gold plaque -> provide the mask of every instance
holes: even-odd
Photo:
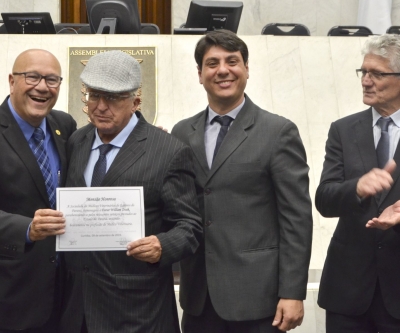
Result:
[[[141,99],[141,103],[138,109],[149,123],[155,124],[157,115],[157,96],[156,73],[156,47],[69,47],[68,53],[69,63],[68,109],[68,113],[72,115],[77,122],[78,128],[82,127],[88,123],[87,108],[85,101],[85,88],[80,79],[80,75],[83,69],[90,57],[96,54],[113,50],[120,50],[129,54],[135,58],[140,64],[141,68],[142,80],[141,87],[139,88],[138,95]]]

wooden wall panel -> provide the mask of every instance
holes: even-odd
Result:
[[[138,0],[138,5],[140,17],[142,23],[153,23],[159,26],[161,34],[171,34],[171,0]],[[85,0],[61,0],[61,23],[87,23],[86,7]]]

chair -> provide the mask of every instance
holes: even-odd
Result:
[[[400,26],[393,26],[389,27],[386,31],[387,34],[400,34]]]
[[[143,34],[160,34],[160,30],[158,26],[156,24],[150,23],[141,23],[141,28],[140,33]]]
[[[333,26],[329,31],[327,35],[330,36],[343,36],[341,37],[347,36],[351,37],[352,36],[356,37],[373,35],[372,31],[368,28],[363,26]]]
[[[81,31],[85,30],[83,29],[88,29],[90,34],[90,29],[89,24],[81,23],[58,23],[54,25],[56,30],[57,35],[58,34],[74,34],[85,33]]]
[[[262,35],[268,35],[291,36],[310,36],[310,32],[308,28],[304,25],[303,24],[291,23],[271,23],[264,26],[261,32]],[[291,28],[290,31],[286,29]]]

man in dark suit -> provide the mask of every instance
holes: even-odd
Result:
[[[398,145],[400,133],[400,37],[395,35],[381,35],[367,40],[363,50],[364,59],[361,68],[357,70],[363,87],[363,102],[371,107],[366,110],[349,116],[332,123],[327,140],[325,160],[320,184],[316,194],[316,207],[324,217],[339,217],[339,221],[330,243],[321,279],[318,304],[326,310],[326,333],[358,332],[369,333],[383,332],[387,333],[400,332],[400,286],[399,282],[400,268],[400,234],[396,227],[385,230],[376,229],[380,222],[386,223],[396,207],[392,206],[400,197],[400,186],[398,179],[400,172],[400,151]],[[377,217],[386,209],[381,219]]]
[[[142,114],[137,110],[140,100],[135,94],[140,85],[140,66],[134,58],[121,51],[111,51],[91,57],[80,77],[87,88],[87,101],[90,124],[75,132],[68,144],[69,167],[66,187],[104,186],[144,186],[145,227],[146,237],[129,243],[126,252],[116,251],[78,252],[65,253],[68,275],[66,297],[61,326],[63,332],[115,333],[119,332],[142,333],[180,332],[173,283],[172,264],[195,252],[202,232],[195,191],[191,149],[170,135],[146,122]],[[105,147],[111,148],[106,154],[107,164],[103,181],[98,179],[97,166],[100,151]]]
[[[305,151],[296,126],[288,120],[257,107],[244,92],[248,77],[248,52],[246,44],[231,31],[218,30],[207,34],[198,42],[195,52],[199,78],[207,93],[209,105],[207,109],[192,117],[178,123],[171,133],[191,147],[195,156],[196,187],[204,224],[204,241],[195,255],[181,262],[180,302],[184,311],[182,325],[184,333],[265,332],[276,332],[289,330],[301,324],[303,316],[303,302],[305,298],[311,247],[312,226],[311,205],[308,189],[309,182]]]
[[[66,174],[66,162],[65,145],[70,135],[76,128],[76,123],[67,113],[51,110],[57,100],[61,82],[61,68],[57,59],[50,53],[44,50],[27,50],[17,57],[13,66],[12,72],[9,76],[10,94],[0,106],[0,292],[0,332],[43,333],[56,333],[58,301],[55,296],[60,291],[56,289],[58,265],[56,261],[55,242],[55,235],[62,234],[65,224],[61,213],[54,210],[55,194],[54,189],[64,182]],[[35,134],[38,130],[45,137],[40,141],[42,157],[47,159],[45,163],[40,163],[35,154],[38,148],[34,141]],[[45,178],[41,170],[45,165],[50,167]]]

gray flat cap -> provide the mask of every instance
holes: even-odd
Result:
[[[80,76],[80,78],[85,85],[90,88],[112,93],[116,93],[132,91],[140,87],[141,77],[141,73],[140,66],[136,59],[124,52],[116,50],[114,51],[109,51],[97,54],[90,58],[83,71]]]

